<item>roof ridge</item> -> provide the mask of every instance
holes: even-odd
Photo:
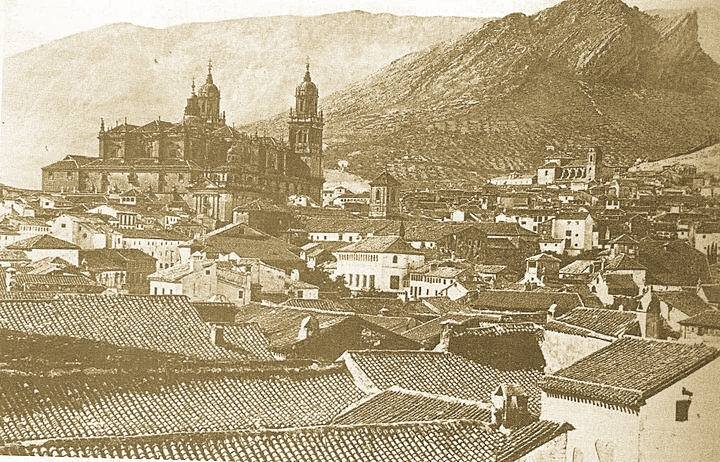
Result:
[[[231,437],[235,435],[292,434],[322,433],[333,430],[350,431],[357,429],[386,429],[415,427],[419,428],[436,427],[443,427],[450,429],[466,426],[482,429],[489,433],[495,432],[488,423],[469,419],[448,419],[446,420],[428,420],[393,422],[384,422],[349,424],[331,424],[307,426],[274,428],[251,428],[247,429],[206,431],[201,433],[188,431],[111,436],[69,437],[22,441],[4,444],[0,448],[19,446],[27,447],[34,446],[40,446],[50,443],[60,444],[65,443],[85,443],[100,442],[108,440],[125,441],[142,440],[148,438],[181,437],[185,436],[191,438],[201,435],[205,438],[209,439],[215,436]]]

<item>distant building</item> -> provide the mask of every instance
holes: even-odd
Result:
[[[401,183],[388,173],[384,172],[373,180],[370,184],[370,206],[369,217],[374,218],[385,218],[394,215],[399,212],[399,188]]]
[[[409,275],[415,269],[423,265],[425,261],[425,257],[423,253],[409,246],[400,236],[373,236],[337,249],[333,253],[337,261],[335,276],[343,279],[347,287],[355,291],[376,291],[401,293],[405,291],[409,285]]]

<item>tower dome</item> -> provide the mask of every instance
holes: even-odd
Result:
[[[298,95],[317,95],[318,91],[317,86],[312,82],[309,69],[309,62],[306,66],[306,71],[303,80],[299,86],[297,87],[297,91]]]
[[[199,94],[200,96],[209,97],[216,97],[220,95],[218,87],[213,83],[213,79],[211,71],[212,69],[212,63],[210,60],[208,63],[208,72],[205,83],[200,87]]]

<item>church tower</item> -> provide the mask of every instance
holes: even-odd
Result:
[[[391,217],[399,212],[399,190],[401,183],[386,171],[376,178],[370,183],[370,203],[369,218],[386,218]]]
[[[197,102],[199,110],[199,117],[203,122],[211,124],[225,124],[225,115],[220,113],[220,91],[213,81],[212,70],[212,62],[208,61],[208,72],[205,83],[200,88],[197,97]]]
[[[324,125],[322,112],[318,113],[318,89],[311,79],[309,67],[307,63],[303,80],[296,89],[295,96],[295,108],[290,108],[289,127],[289,142],[291,151],[302,158],[305,163],[310,167],[310,173],[313,178],[323,178],[322,163],[322,134]]]

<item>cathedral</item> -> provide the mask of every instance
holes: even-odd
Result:
[[[323,180],[322,155],[323,114],[318,109],[318,87],[312,82],[308,64],[303,80],[295,90],[295,107],[290,109],[288,124],[289,136],[288,143],[269,137],[246,134],[226,124],[225,114],[220,105],[220,90],[213,80],[212,63],[208,63],[208,72],[204,84],[196,89],[194,79],[181,122],[175,123],[158,119],[141,126],[123,123],[108,128],[101,118],[98,157],[69,156],[42,169],[42,188],[49,192],[122,192],[133,188],[159,195],[181,194],[197,212],[221,221],[230,221],[234,206],[251,198],[264,197],[282,201],[292,194],[307,195],[320,204]]]

